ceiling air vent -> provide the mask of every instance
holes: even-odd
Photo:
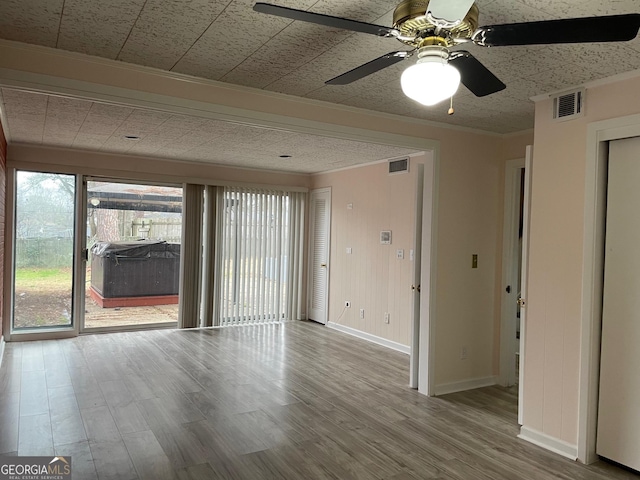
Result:
[[[409,170],[409,158],[403,158],[405,159],[393,160],[388,162],[388,172],[390,175],[393,174],[407,173]]]
[[[584,90],[580,90],[560,95],[553,98],[553,118],[558,121],[563,120],[568,120],[582,115],[583,110]]]

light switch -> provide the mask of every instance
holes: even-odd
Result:
[[[409,255],[410,261],[414,261],[414,250],[412,249],[410,249],[410,251]]]
[[[350,247],[346,247],[346,254],[352,254],[352,248]]]
[[[350,210],[354,209],[353,208],[353,203],[348,203],[347,205],[347,209]]]

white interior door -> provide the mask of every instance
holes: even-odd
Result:
[[[309,293],[308,318],[322,324],[327,324],[328,302],[329,260],[331,201],[331,190],[327,188],[312,191],[310,197],[310,244],[309,253],[310,257],[309,276]]]
[[[637,315],[640,310],[640,249],[640,216],[638,212],[640,201],[640,137],[610,142],[607,203],[601,349],[600,384],[596,454],[640,471],[640,457],[637,452],[640,441],[640,376],[637,369],[640,364],[640,322]]]
[[[411,340],[410,363],[410,370],[409,387],[418,389],[419,379],[419,366],[420,328],[421,288],[420,284],[421,278],[421,263],[422,231],[423,226],[422,222],[423,210],[424,184],[424,164],[418,164],[418,170],[416,190],[416,206],[413,269],[412,299]]]
[[[526,305],[528,278],[529,238],[529,234],[531,203],[531,186],[532,172],[533,150],[533,146],[527,146],[525,161],[525,169],[523,187],[523,205],[522,216],[523,220],[522,235],[522,253],[520,287],[521,294],[520,305],[520,331],[519,354],[518,358],[519,364],[519,375],[518,416],[518,424],[523,425],[523,403],[524,395],[523,391],[524,383],[526,335]]]
[[[505,168],[505,185],[503,235],[503,283],[501,320],[500,367],[500,383],[504,386],[513,386],[516,382],[516,353],[519,347],[517,334],[519,319],[517,302],[520,294],[522,247],[520,224],[523,213],[522,188],[522,177],[525,170],[525,159],[507,161]]]
[[[438,170],[436,161],[432,152],[428,152],[424,164],[422,210],[422,232],[420,250],[420,287],[419,304],[420,302],[418,337],[419,346],[418,367],[418,392],[427,396],[435,395],[435,372],[434,374],[436,341],[435,330],[435,293],[437,256],[436,252],[437,226]]]

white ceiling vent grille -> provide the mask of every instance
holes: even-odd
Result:
[[[584,90],[580,90],[553,97],[553,119],[560,121],[569,120],[583,115]]]
[[[393,160],[388,162],[388,172],[391,176],[391,174],[396,174],[407,173],[409,170],[409,158],[403,158],[405,159]]]

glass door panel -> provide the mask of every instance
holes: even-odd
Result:
[[[182,219],[182,188],[90,180],[87,184],[87,240],[88,256],[85,285],[85,297],[84,330],[99,329],[116,329],[176,323],[178,315],[178,297]]]
[[[74,175],[58,174],[22,171],[17,171],[15,205],[14,267],[13,272],[14,278],[13,329],[18,330],[69,327],[73,325],[73,259],[75,228],[75,200],[76,184]]]

